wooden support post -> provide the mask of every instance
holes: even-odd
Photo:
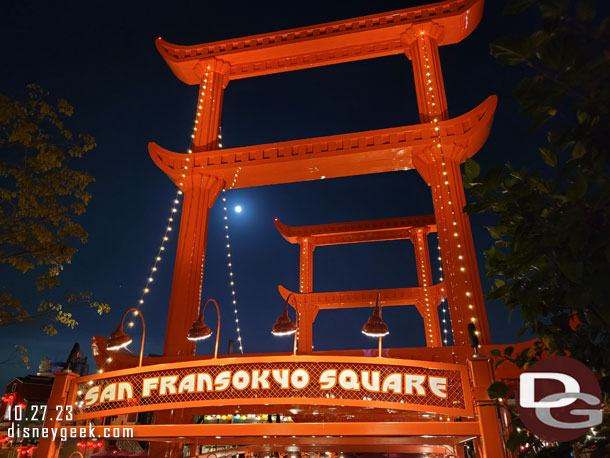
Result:
[[[412,62],[420,119],[421,123],[427,123],[436,118],[443,120],[449,119],[447,103],[438,49],[438,44],[442,37],[443,27],[431,22],[415,25],[408,28],[402,35],[402,42],[407,56]],[[435,90],[429,91],[430,83]]]
[[[222,111],[222,106],[224,91],[229,81],[228,76],[230,68],[228,64],[219,59],[209,61],[199,64],[200,81],[194,130],[192,137],[193,149],[197,151],[208,151],[218,149],[218,140]]]
[[[43,427],[48,431],[59,428],[66,413],[66,405],[70,405],[71,401],[68,397],[71,386],[72,380],[78,377],[78,374],[71,372],[61,372],[56,374],[49,399],[47,403],[47,409]],[[59,433],[55,441],[50,434],[45,438],[41,438],[35,453],[35,458],[58,458],[61,445]]]
[[[468,323],[473,322],[478,330],[481,344],[490,344],[491,341],[474,245],[468,216],[462,210],[466,203],[460,169],[461,154],[459,149],[441,148],[431,147],[427,154],[423,154],[414,159],[417,169],[423,177],[427,177],[431,189],[437,224],[437,232],[441,253],[446,294],[448,298],[455,345],[469,345],[467,328]]]
[[[196,318],[201,299],[209,212],[225,183],[219,178],[207,175],[195,174],[187,166],[178,184],[184,193],[184,198],[168,315],[164,351],[165,355],[192,356],[195,350],[195,344],[185,338],[192,323]],[[201,80],[193,138],[192,150],[204,151],[217,149],[223,92],[227,82],[228,65],[218,60],[200,66]]]
[[[420,228],[411,232],[411,240],[414,246],[418,277],[419,286],[424,289],[423,299],[418,303],[417,307],[424,321],[424,325],[427,347],[442,346],[442,339],[438,314],[438,296],[430,294],[430,288],[433,283],[428,244],[427,237],[428,230]]]
[[[300,253],[299,285],[301,293],[309,293],[313,292],[313,253],[315,249],[315,243],[310,237],[298,238]],[[311,304],[299,304],[300,319],[299,330],[298,352],[304,354],[310,354],[313,350],[313,323],[317,315],[318,308]]]
[[[222,188],[223,184],[217,177],[205,175],[195,175],[185,178],[183,190],[184,196],[177,251],[176,256],[167,322],[164,355],[171,355],[192,356],[195,351],[195,343],[186,339],[189,328],[197,318],[198,308],[201,302],[202,289],[209,211]]]
[[[487,390],[494,380],[491,363],[487,357],[480,357],[474,356],[469,359],[468,363],[472,384],[475,407],[475,412],[480,428],[480,437],[475,440],[475,446],[482,458],[507,458],[510,456],[505,448],[503,440],[504,435],[502,430],[497,408],[494,400],[489,398]]]
[[[473,240],[468,216],[464,214],[465,199],[460,169],[460,163],[465,160],[463,148],[441,144],[441,132],[438,122],[449,118],[437,43],[442,39],[443,28],[433,22],[427,24],[412,26],[403,34],[402,39],[406,54],[412,60],[421,122],[430,124],[431,129],[438,133],[438,137],[426,152],[418,155],[413,159],[415,167],[431,188],[447,293],[449,301],[454,341],[455,345],[468,345],[467,324],[473,321],[478,329],[480,344],[490,344],[491,342]]]
[[[314,322],[318,312],[318,306],[306,303],[304,304],[299,304],[300,318],[299,330],[298,351],[299,354],[310,354],[313,350],[313,322]]]
[[[308,293],[313,292],[313,253],[315,249],[315,243],[308,237],[298,239],[300,250],[300,268],[299,272],[300,292],[303,293]]]
[[[178,183],[184,195],[177,249],[167,321],[164,348],[164,356],[191,356],[195,354],[195,342],[187,340],[186,336],[191,325],[195,321],[202,297],[202,289],[208,228],[209,211],[219,194],[225,185],[224,181],[215,176],[193,173],[193,169],[186,166]],[[187,152],[217,150],[218,140],[224,90],[228,82],[229,65],[217,59],[199,65],[200,83],[195,120],[192,137],[192,148]],[[150,445],[149,458],[163,457],[176,458],[182,455],[182,444],[169,444],[155,443]],[[180,423],[186,421],[182,410],[167,412],[160,412],[155,417],[155,423]]]

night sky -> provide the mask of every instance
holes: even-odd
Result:
[[[61,287],[40,297],[25,280],[0,267],[0,276],[24,302],[36,303],[42,298],[59,299],[69,291],[87,290],[112,306],[112,313],[99,317],[92,309],[75,312],[80,325],[74,330],[60,328],[60,335],[48,338],[35,323],[0,330],[0,361],[16,343],[28,346],[32,367],[0,365],[0,388],[15,376],[34,373],[42,356],[64,360],[76,340],[91,361],[90,339],[93,334],[107,335],[116,327],[124,309],[137,303],[162,237],[176,189],[148,156],[147,143],[151,140],[172,151],[187,152],[194,117],[197,87],[184,85],[171,72],[153,45],[159,35],[171,43],[190,45],[320,23],[413,6],[425,1],[323,1],[301,2],[7,2],[0,17],[2,65],[0,91],[12,97],[24,97],[26,83],[36,82],[57,97],[67,98],[76,109],[69,127],[95,136],[98,145],[79,165],[97,179],[89,188],[94,197],[81,221],[90,237],[63,272]],[[230,234],[243,345],[246,353],[291,351],[291,339],[273,337],[269,330],[284,306],[276,285],[298,290],[298,245],[289,245],[272,225],[275,216],[287,225],[304,225],[428,214],[433,212],[429,188],[414,170],[399,172],[228,191]],[[405,55],[394,56],[229,82],[225,93],[222,123],[224,148],[415,124],[419,123],[411,65]],[[537,141],[527,135],[527,120],[521,117],[511,91],[520,77],[519,70],[500,67],[489,54],[489,41],[514,32],[523,23],[501,15],[501,1],[488,1],[482,23],[465,41],[440,49],[450,116],[456,117],[478,105],[491,94],[499,95],[499,104],[489,140],[476,157],[484,168],[505,163],[538,165]],[[412,243],[400,241],[317,248],[314,258],[314,289],[320,291],[405,287],[418,285]],[[211,209],[203,298],[216,297],[222,309],[221,353],[226,352],[228,339],[236,339],[228,278],[221,200]],[[321,311],[314,326],[315,350],[374,348],[377,343],[359,332],[372,310]],[[142,311],[147,321],[146,353],[162,353],[178,226],[177,222]],[[385,347],[425,346],[422,321],[414,307],[392,307],[383,310],[391,332],[384,343]],[[511,343],[520,328],[518,313],[510,318],[500,303],[486,303],[494,343]],[[483,252],[492,242],[484,226],[494,223],[490,216],[471,217],[480,270],[484,278]],[[199,355],[213,352],[213,339],[198,344]],[[134,339],[133,349],[139,348],[140,327],[138,323],[130,332]],[[215,329],[216,319],[211,311],[205,321]],[[436,260],[436,245],[431,237],[431,258]],[[238,204],[244,209],[239,215],[232,209]]]

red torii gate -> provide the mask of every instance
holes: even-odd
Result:
[[[192,424],[191,417],[204,411],[220,413],[229,406],[244,412],[267,412],[288,406],[266,403],[263,398],[212,400],[172,403],[117,405],[116,410],[79,410],[76,420],[87,420],[93,416],[159,409],[156,424],[134,426],[136,439],[172,442],[172,449],[151,448],[151,456],[181,456],[182,444],[246,445],[248,454],[261,450],[285,449],[292,443],[311,451],[374,451],[376,446],[395,452],[455,453],[464,457],[463,442],[473,439],[480,456],[492,458],[508,455],[502,445],[506,418],[499,425],[497,405],[488,398],[487,389],[494,377],[488,358],[474,355],[468,345],[467,324],[476,323],[484,355],[492,349],[468,216],[462,212],[465,200],[459,165],[482,147],[489,133],[497,100],[493,95],[466,114],[450,120],[437,47],[459,42],[472,32],[481,19],[484,0],[446,0],[438,3],[313,26],[194,46],[174,46],[158,38],[156,47],[177,77],[186,83],[199,86],[192,146],[186,155],[169,151],[153,143],[148,145],[152,159],[184,192],[184,199],[163,356],[144,358],[142,367],[134,368],[134,358],[117,352],[104,373],[78,379],[74,374],[58,374],[48,406],[71,405],[84,394],[78,389],[123,377],[138,383],[151,372],[198,371],[204,366],[212,370],[230,363],[242,367],[264,364],[316,364],[327,361],[374,364],[358,350],[339,352],[318,352],[313,356],[249,355],[216,359],[194,356],[194,343],[185,339],[201,301],[209,211],[221,190],[415,168],[431,188],[435,216],[293,228],[276,223],[287,239],[301,244],[303,270],[298,300],[311,306],[301,339],[301,352],[311,352],[311,327],[317,308],[370,305],[376,292],[313,293],[311,255],[316,244],[347,243],[346,235],[364,241],[411,238],[415,246],[420,286],[381,292],[385,305],[412,304],[418,306],[426,325],[427,348],[388,349],[387,356],[373,363],[383,365],[402,364],[428,368],[451,368],[462,373],[466,419],[445,413],[437,406],[426,406],[430,415],[413,408],[389,420],[387,408],[371,411],[366,399],[351,400],[350,406],[340,405],[342,416],[335,413],[335,404],[347,401],[317,397],[308,400],[297,424]],[[218,145],[223,93],[230,80],[403,53],[412,61],[421,124],[417,125],[221,150]],[[445,282],[433,285],[425,237],[427,231],[437,231],[443,262]],[[444,292],[448,298],[455,346],[443,347],[435,308]],[[58,441],[42,440],[38,456],[57,457]],[[96,362],[107,360],[106,339],[94,336]],[[506,364],[497,372],[495,378],[518,378],[518,369]],[[44,424],[53,427],[63,424],[54,413]],[[307,233],[300,241],[298,233]],[[280,402],[294,402],[294,397]]]
[[[459,164],[477,152],[487,138],[497,100],[493,95],[470,112],[457,118],[449,119],[438,50],[439,46],[459,42],[475,28],[482,16],[483,0],[451,0],[434,4],[319,25],[194,46],[176,46],[159,39],[156,43],[158,50],[179,79],[188,84],[199,85],[199,99],[190,154],[173,153],[151,142],[149,150],[154,162],[184,191],[184,201],[166,332],[164,354],[169,355],[193,355],[194,345],[183,338],[195,318],[201,295],[209,210],[222,189],[227,189],[415,168],[431,187],[454,335],[455,345],[467,345],[467,323],[475,322],[483,345],[491,342],[468,216],[461,212],[465,202]],[[412,61],[421,123],[417,125],[294,141],[219,150],[218,139],[223,93],[230,80],[326,65],[403,53]]]
[[[299,266],[300,284],[299,293],[292,293],[279,285],[279,292],[285,300],[289,294],[295,295],[300,315],[299,338],[299,352],[311,353],[313,344],[312,326],[319,309],[339,309],[361,307],[372,307],[379,292],[381,306],[408,305],[415,305],[424,321],[427,346],[436,347],[443,345],[437,308],[444,293],[444,283],[433,285],[428,248],[427,233],[437,231],[433,215],[412,217],[295,227],[286,226],[276,219],[275,224],[281,235],[289,242],[300,246],[300,261]],[[363,291],[350,291],[314,293],[313,286],[313,254],[316,247],[342,244],[410,239],[414,245],[419,287]]]

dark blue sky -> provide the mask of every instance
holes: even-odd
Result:
[[[97,180],[90,187],[93,198],[82,221],[90,236],[63,273],[62,287],[41,297],[57,299],[68,291],[87,290],[112,305],[112,314],[101,317],[88,310],[76,312],[80,325],[74,330],[60,329],[60,335],[48,338],[34,325],[3,329],[0,338],[0,361],[16,342],[28,347],[34,370],[43,356],[64,359],[76,340],[89,356],[91,334],[108,335],[116,326],[123,311],[138,301],[165,227],[175,188],[148,156],[147,143],[152,140],[173,151],[186,152],[190,138],[197,88],[181,83],[168,68],[153,46],[157,35],[174,44],[195,44],[348,18],[415,5],[424,1],[324,1],[298,2],[11,2],[4,6],[0,24],[2,63],[1,92],[14,97],[23,97],[26,83],[36,82],[56,96],[68,99],[75,107],[71,128],[94,135],[98,145],[81,163]],[[298,280],[298,247],[286,243],[273,226],[274,216],[289,226],[426,214],[433,212],[429,189],[415,171],[401,172],[228,191],[229,208],[242,205],[243,213],[229,215],[238,302],[244,348],[247,353],[290,351],[290,339],[275,339],[269,331],[283,304],[277,290],[278,283],[296,291]],[[222,123],[224,147],[230,147],[419,123],[410,61],[401,55],[231,82],[225,92]],[[513,32],[520,22],[501,16],[501,1],[488,1],[482,23],[464,42],[440,48],[450,115],[455,117],[475,107],[491,94],[498,94],[499,104],[490,138],[476,158],[485,167],[506,162],[532,165],[538,162],[536,142],[526,135],[527,121],[519,116],[511,91],[520,76],[517,70],[500,67],[489,55],[489,41]],[[314,286],[316,291],[402,287],[417,285],[412,245],[405,241],[318,248],[315,253]],[[211,211],[203,297],[215,297],[222,307],[221,354],[235,333],[228,281],[221,206],[218,202]],[[373,348],[376,343],[359,333],[371,310],[321,311],[313,329],[315,349]],[[148,326],[145,352],[162,353],[178,226],[177,222],[143,310]],[[421,319],[413,307],[392,307],[383,312],[392,332],[384,341],[384,346],[425,346]],[[486,304],[494,343],[512,342],[519,328],[518,315],[511,318],[499,303]],[[476,216],[471,219],[481,272],[484,277],[483,251],[492,243],[483,225],[493,224],[491,217]],[[27,370],[18,366],[0,366],[0,387]],[[19,278],[12,288],[25,302],[41,300]],[[198,353],[211,353],[213,343],[199,343]],[[140,331],[138,324],[133,332],[135,350]],[[211,311],[205,321],[216,325]],[[2,278],[14,278],[4,270],[0,270]],[[431,242],[433,260],[436,256],[436,244]]]

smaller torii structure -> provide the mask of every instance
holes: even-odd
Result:
[[[299,244],[300,249],[299,276],[299,292],[292,292],[282,286],[277,287],[284,300],[291,294],[295,297],[300,317],[299,352],[304,354],[311,353],[313,348],[313,323],[320,309],[342,309],[374,306],[379,292],[381,306],[399,306],[414,305],[424,320],[427,347],[439,347],[443,345],[443,338],[439,323],[438,307],[445,293],[444,282],[433,284],[428,245],[427,234],[436,232],[436,225],[434,215],[420,216],[293,227],[285,225],[275,218],[275,226],[283,237],[292,244]],[[356,243],[389,241],[393,240],[410,240],[414,247],[419,286],[407,288],[327,292],[313,292],[313,254],[316,247]]]

